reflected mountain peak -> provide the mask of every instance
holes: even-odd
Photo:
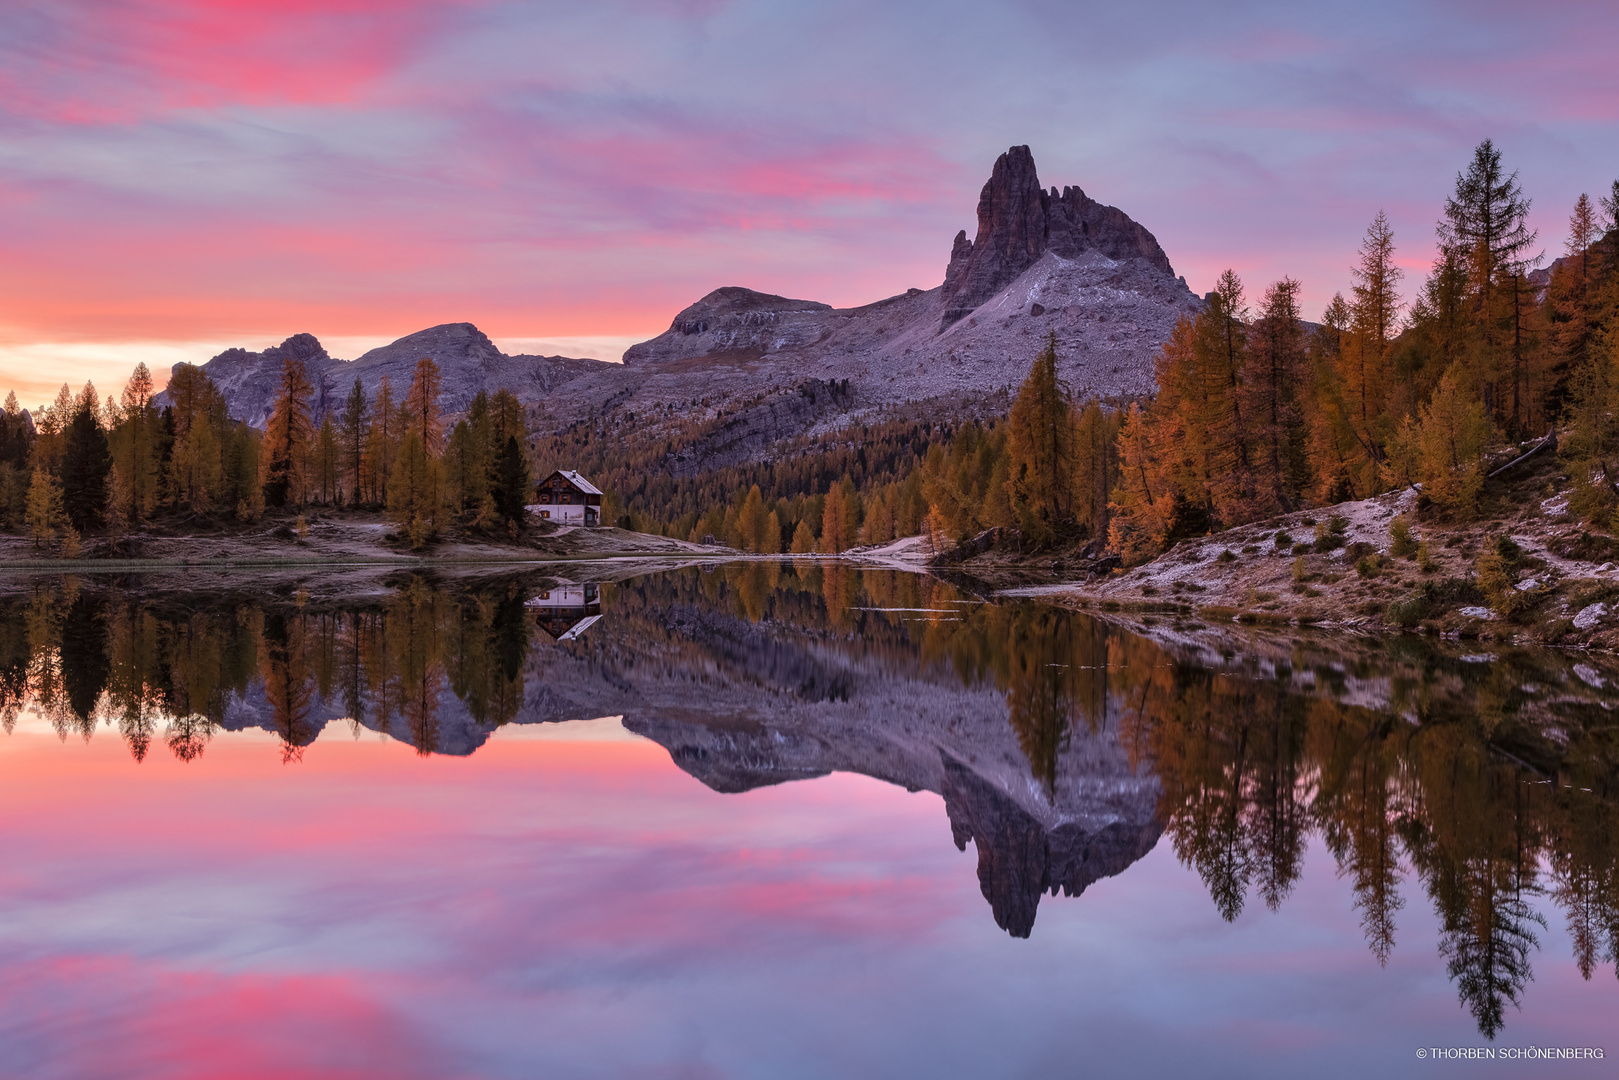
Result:
[[[1604,658],[1513,650],[1484,663],[1431,641],[1263,640],[1185,621],[1120,625],[1032,603],[992,603],[933,577],[803,561],[734,563],[579,583],[522,571],[446,582],[415,574],[348,603],[262,596],[145,594],[136,580],[96,577],[34,585],[9,596],[0,626],[0,718],[9,732],[32,709],[61,737],[114,727],[137,764],[166,752],[199,768],[218,733],[254,728],[275,733],[289,766],[307,758],[334,721],[385,734],[426,755],[471,755],[504,726],[620,716],[623,729],[662,745],[675,765],[716,792],[735,793],[843,772],[938,795],[956,848],[975,847],[979,885],[998,927],[1029,938],[1044,896],[1075,897],[1142,860],[1166,833],[1176,857],[1198,875],[1220,920],[1236,921],[1256,898],[1275,911],[1289,902],[1313,837],[1329,852],[1375,963],[1390,959],[1404,908],[1419,890],[1439,917],[1439,950],[1466,1008],[1491,1038],[1524,995],[1550,903],[1565,912],[1579,970],[1588,977],[1619,950],[1619,789],[1608,721],[1619,674]]]

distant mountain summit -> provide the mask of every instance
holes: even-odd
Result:
[[[1063,260],[1078,260],[1095,251],[1118,264],[1139,259],[1169,278],[1176,277],[1167,258],[1152,234],[1122,211],[1090,199],[1079,187],[1051,188],[1048,194],[1040,185],[1031,151],[1027,146],[1015,146],[999,157],[979,197],[977,237],[969,242],[963,229],[955,239],[941,294],[945,307],[943,322],[945,327],[967,316],[1035,265],[1048,250]]]
[[[1029,147],[1015,145],[997,159],[978,200],[976,236],[957,233],[939,283],[847,309],[731,285],[713,290],[677,313],[664,333],[627,349],[622,365],[574,358],[505,355],[472,323],[450,323],[419,331],[349,362],[332,358],[315,338],[303,333],[261,352],[230,349],[205,364],[236,416],[261,427],[269,417],[283,360],[302,359],[316,387],[316,413],[337,410],[357,377],[370,397],[385,375],[402,396],[419,359],[430,356],[442,370],[442,409],[460,413],[478,391],[509,388],[528,404],[537,435],[588,423],[623,444],[680,444],[693,423],[721,422],[713,431],[665,465],[679,475],[771,457],[786,439],[898,410],[942,420],[1005,408],[1004,393],[1020,384],[1049,333],[1056,336],[1060,373],[1076,396],[1140,396],[1153,391],[1153,359],[1179,319],[1202,307],[1149,231],[1123,211],[1092,199],[1077,186],[1043,189]]]
[[[862,307],[839,309],[812,300],[790,299],[734,286],[717,289],[679,313],[664,334],[630,348],[623,357],[627,367],[696,370],[704,358],[721,365],[752,361],[761,375],[781,362],[787,370],[858,383],[863,396],[890,403],[989,391],[1018,383],[1048,332],[1057,334],[1061,373],[1079,394],[1134,395],[1152,391],[1153,358],[1180,316],[1195,313],[1203,303],[1178,276],[1152,233],[1120,209],[1097,202],[1078,187],[1042,189],[1030,148],[1016,145],[998,158],[979,198],[977,237],[956,234],[941,286],[909,291]]]
[[[260,352],[231,348],[204,363],[203,368],[223,394],[232,416],[263,429],[272,409],[285,359],[302,361],[315,391],[312,406],[317,421],[329,412],[338,412],[356,378],[371,399],[385,377],[393,384],[396,401],[407,391],[417,362],[431,357],[443,373],[440,407],[451,415],[466,410],[478,392],[507,388],[530,402],[568,381],[603,367],[619,367],[603,361],[565,357],[503,354],[473,323],[444,324],[413,333],[349,361],[332,358],[313,335],[302,332]]]

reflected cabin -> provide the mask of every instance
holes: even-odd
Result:
[[[560,584],[525,601],[525,606],[535,613],[537,625],[556,641],[576,640],[602,617],[598,588],[594,583]]]
[[[594,526],[600,523],[602,492],[576,471],[558,469],[537,484],[537,505],[530,508],[540,519],[564,524]]]

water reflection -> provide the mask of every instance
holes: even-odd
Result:
[[[616,714],[704,784],[726,793],[848,770],[942,796],[956,846],[975,845],[980,886],[998,926],[1027,938],[1045,894],[1077,896],[1098,879],[1124,872],[1167,835],[1177,857],[1200,876],[1219,915],[1233,921],[1254,900],[1278,909],[1294,890],[1312,836],[1331,853],[1376,962],[1386,963],[1399,940],[1400,910],[1420,892],[1442,921],[1438,950],[1463,1003],[1492,1038],[1525,992],[1549,908],[1566,920],[1583,976],[1615,963],[1619,932],[1612,671],[1587,657],[1517,650],[1488,663],[1422,642],[1238,641],[1213,628],[1164,623],[1137,632],[1034,603],[992,603],[938,578],[836,565],[750,562],[608,582],[571,582],[520,573],[454,585],[415,576],[345,603],[227,595],[150,595],[137,582],[82,578],[40,583],[5,599],[0,616],[0,718],[9,732],[28,708],[66,738],[115,729],[138,763],[159,749],[193,762],[220,731],[260,728],[276,734],[284,762],[296,763],[333,721],[395,737],[424,754],[472,754],[499,726]]]

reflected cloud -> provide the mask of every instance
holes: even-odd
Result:
[[[978,885],[996,925],[1014,937],[1031,937],[1044,896],[1081,897],[1103,880],[1129,874],[1167,837],[1174,857],[1197,875],[1218,918],[1235,925],[1253,905],[1277,913],[1293,903],[1311,849],[1327,853],[1375,966],[1412,947],[1405,929],[1419,895],[1433,914],[1438,955],[1480,1032],[1495,1039],[1525,999],[1554,911],[1565,924],[1576,967],[1587,980],[1612,963],[1619,941],[1619,784],[1604,733],[1616,672],[1597,657],[1516,649],[1487,663],[1427,639],[1266,641],[1170,615],[1125,626],[1037,604],[989,602],[941,579],[838,562],[751,560],[606,581],[507,572],[450,584],[416,574],[362,601],[277,602],[264,596],[143,594],[134,580],[93,576],[34,583],[0,600],[0,717],[9,733],[31,712],[63,740],[88,741],[110,728],[139,767],[203,768],[231,732],[270,733],[289,777],[333,759],[342,733],[380,732],[422,756],[489,754],[495,733],[544,732],[538,741],[583,754],[658,751],[719,798],[756,799],[789,782],[851,773],[939,798],[956,848],[975,847]],[[768,922],[857,904],[865,885],[813,887],[783,865],[715,906],[740,906]],[[707,853],[693,855],[692,874],[712,872]]]

